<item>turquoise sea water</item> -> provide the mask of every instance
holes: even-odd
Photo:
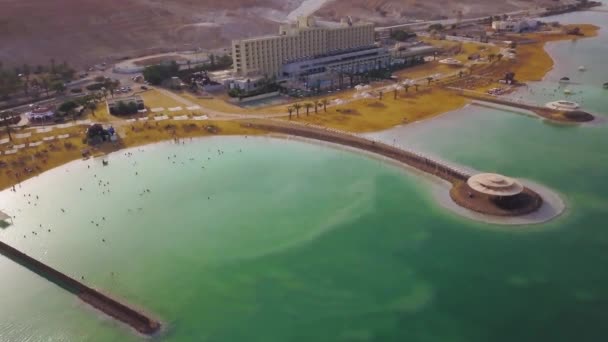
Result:
[[[224,137],[196,140],[182,145],[160,144],[110,155],[110,165],[104,168],[99,161],[75,162],[24,183],[17,193],[0,192],[0,208],[17,216],[14,225],[0,230],[0,239],[90,284],[157,315],[168,329],[153,340],[168,341],[604,341],[608,333],[608,224],[608,125],[559,126],[514,113],[471,106],[434,119],[372,135],[378,138],[396,142],[478,170],[495,171],[545,184],[561,194],[569,206],[565,215],[541,226],[513,228],[475,222],[452,214],[435,203],[428,182],[417,175],[355,153],[302,142],[266,138]],[[91,309],[63,291],[3,257],[0,261],[0,341],[139,341],[143,339]],[[563,74],[576,75],[585,108],[608,118],[608,93],[599,86],[608,79],[608,63],[596,55],[608,55],[608,14],[585,12],[561,16],[559,20],[603,24],[600,38],[549,44],[548,49],[557,60],[556,70],[537,86],[538,92],[520,94],[543,103]],[[576,66],[585,65],[590,71],[579,75]]]

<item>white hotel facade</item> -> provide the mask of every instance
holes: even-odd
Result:
[[[354,23],[350,20],[343,20],[339,23],[318,23],[311,17],[300,17],[297,22],[280,26],[279,34],[274,35],[236,40],[232,42],[233,71],[237,76],[248,77],[261,76],[283,78],[290,78],[319,74],[346,67],[353,68],[376,68],[388,65],[390,59],[388,51],[375,46],[375,38],[374,27],[373,23]]]

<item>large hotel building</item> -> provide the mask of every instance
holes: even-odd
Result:
[[[232,41],[232,52],[235,74],[243,76],[256,76],[296,77],[308,74],[320,73],[345,66],[366,63],[370,66],[385,65],[389,62],[388,53],[375,46],[374,24],[368,23],[353,23],[350,19],[337,23],[318,23],[311,17],[300,17],[296,23],[281,25],[278,35],[265,36]],[[315,61],[319,62],[314,66]]]

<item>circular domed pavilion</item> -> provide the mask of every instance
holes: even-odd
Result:
[[[498,216],[515,216],[524,215],[536,211],[542,204],[543,200],[537,193],[526,187],[520,182],[512,178],[498,174],[490,173],[481,173],[469,177],[466,182],[458,182],[450,191],[451,198],[458,204],[471,210],[486,214]]]
[[[470,177],[467,181],[467,185],[476,192],[493,197],[506,197],[518,195],[524,191],[524,186],[516,180],[502,175],[490,173],[481,173]]]

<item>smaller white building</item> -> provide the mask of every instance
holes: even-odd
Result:
[[[50,119],[55,115],[55,111],[52,108],[48,107],[38,106],[29,111],[25,113],[28,119],[33,121],[38,120],[45,120]]]
[[[518,20],[508,19],[509,20],[493,21],[492,24],[492,29],[499,32],[513,32],[518,33],[527,30],[533,30],[537,29],[538,25],[538,21],[534,19],[522,19]]]

